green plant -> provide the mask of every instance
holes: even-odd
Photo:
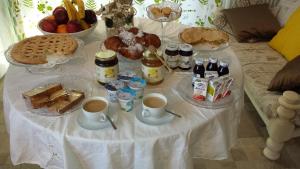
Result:
[[[139,4],[140,5],[144,3],[144,0],[135,0],[136,4]]]
[[[216,5],[217,7],[221,7],[222,5],[222,0],[215,0]]]
[[[23,0],[24,7],[25,6],[29,8],[33,8],[33,0]]]
[[[199,0],[199,2],[203,5],[207,5],[208,4],[208,0]]]
[[[85,4],[85,5],[87,9],[96,10],[96,4],[95,0],[87,0]]]
[[[204,26],[205,23],[203,19],[199,18],[199,19],[195,21],[195,24],[199,26]]]
[[[48,1],[38,1],[38,3],[37,7],[38,11],[44,14],[48,12],[51,12],[53,8],[49,5],[48,6]]]

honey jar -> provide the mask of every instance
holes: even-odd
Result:
[[[163,70],[163,64],[157,56],[157,54],[156,53],[152,53],[148,50],[144,52],[144,56],[142,60],[142,68],[143,76],[146,80],[147,82],[147,84],[154,85],[159,84],[163,81],[164,77]]]

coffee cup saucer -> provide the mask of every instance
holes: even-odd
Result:
[[[95,121],[89,120],[85,118],[82,112],[80,112],[77,117],[77,121],[79,125],[80,126],[85,129],[92,130],[97,130],[106,128],[111,127],[111,125],[109,121],[107,120],[104,122],[99,121]],[[118,116],[116,112],[114,111],[110,111],[108,114],[108,115],[112,120],[115,124],[117,122],[118,118]]]
[[[174,119],[174,115],[170,114],[166,112],[163,116],[159,118],[149,117],[143,117],[142,115],[142,111],[138,111],[136,114],[136,118],[141,122],[146,124],[156,126],[165,124],[170,122]]]

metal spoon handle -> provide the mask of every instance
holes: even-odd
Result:
[[[181,115],[174,113],[166,109],[165,110],[166,112],[171,114],[179,118],[181,118]]]
[[[106,117],[112,126],[116,131],[117,128],[115,124],[114,124],[111,118],[107,115],[106,116]]]

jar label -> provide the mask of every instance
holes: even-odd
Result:
[[[178,61],[178,55],[173,56],[169,55],[166,54],[167,61]]]
[[[96,69],[96,75],[97,80],[103,83],[107,83],[113,80],[116,80],[117,78],[117,76],[119,69],[118,65],[114,65],[116,66],[108,67],[103,67],[97,66]]]
[[[142,68],[143,74],[147,81],[151,83],[159,82],[159,81],[163,80],[162,66],[158,67],[150,67],[143,65],[142,64]]]
[[[180,59],[180,65],[178,65],[182,68],[190,68],[191,66],[190,57],[181,56]]]

